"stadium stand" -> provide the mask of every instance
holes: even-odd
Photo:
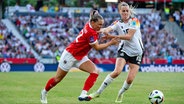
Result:
[[[34,56],[32,52],[31,52],[29,48],[26,48],[26,47],[16,36],[12,34],[12,32],[8,30],[4,23],[1,20],[0,23],[0,54],[1,52],[0,57],[0,63],[5,62],[3,61],[7,61],[11,63],[18,62],[19,64],[20,60],[14,60],[17,59],[24,59],[24,63],[28,62],[35,63],[35,61],[36,61]],[[33,61],[32,59],[33,57]],[[14,58],[16,59],[13,59]]]
[[[15,12],[12,14],[10,19],[14,24],[22,37],[23,37],[30,46],[41,58],[46,60],[50,59],[55,60],[50,62],[57,62],[56,57],[60,55],[65,47],[77,36],[77,34],[83,26],[86,21],[88,21],[88,13],[79,11],[78,9],[77,13],[66,12],[67,9],[63,9],[63,11],[54,13],[36,12]],[[175,63],[179,62],[173,60],[179,60],[184,59],[184,50],[181,44],[178,44],[179,39],[177,39],[175,34],[183,34],[182,32],[178,33],[174,33],[169,31],[173,27],[164,28],[166,21],[163,21],[161,15],[162,11],[152,11],[148,10],[146,13],[140,12],[137,16],[141,23],[141,30],[143,38],[143,42],[145,46],[145,55],[142,63],[148,64],[153,63],[169,63],[171,59]],[[98,63],[102,62],[109,63],[113,63],[115,62],[114,58],[116,57],[116,50],[118,48],[113,46],[99,52],[95,51],[90,51],[89,57]],[[105,26],[107,26],[111,23],[119,18],[116,12],[112,14],[105,12],[101,12],[105,20]],[[180,20],[183,21],[183,8]],[[32,57],[38,57],[34,53]],[[176,21],[175,17],[171,17]],[[107,62],[107,59],[112,60]],[[115,32],[112,34],[116,34]],[[76,11],[76,9],[73,10]]]

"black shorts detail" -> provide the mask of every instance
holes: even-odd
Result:
[[[142,61],[143,55],[142,53],[142,55],[134,56],[133,57],[129,56],[124,52],[120,51],[118,51],[118,57],[124,58],[126,61],[127,62],[134,64],[140,65]]]

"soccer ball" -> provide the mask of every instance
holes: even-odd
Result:
[[[162,103],[164,99],[164,95],[162,91],[158,90],[152,90],[154,91],[150,92],[149,97],[148,97],[151,103],[152,104],[161,104]]]

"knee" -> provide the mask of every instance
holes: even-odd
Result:
[[[92,73],[94,73],[99,74],[100,72],[100,70],[99,69],[95,69]]]

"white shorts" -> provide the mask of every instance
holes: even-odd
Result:
[[[83,57],[82,60],[77,60],[72,56],[73,55],[68,52],[69,51],[64,50],[60,58],[59,62],[59,66],[62,70],[67,71],[68,71],[73,67],[77,67],[78,69],[80,65],[85,62],[89,60],[90,59],[86,56]]]

